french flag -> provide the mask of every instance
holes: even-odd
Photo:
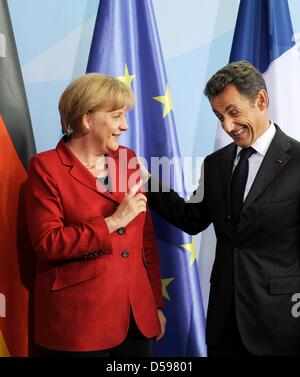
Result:
[[[294,34],[287,0],[241,0],[238,13],[231,52],[230,57],[230,62],[242,60],[247,60],[261,72],[266,80],[270,100],[269,111],[270,119],[276,123],[288,135],[300,141],[299,101],[300,89],[300,47]],[[199,270],[204,303],[206,307],[209,291],[209,277],[214,256],[216,242],[213,229],[211,226],[202,236],[200,250]],[[222,128],[218,126],[216,135],[215,146],[216,150],[232,142],[231,138],[224,132]]]

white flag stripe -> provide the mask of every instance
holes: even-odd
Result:
[[[280,57],[271,63],[264,75],[263,75],[266,81],[270,99],[269,111],[270,117],[280,128],[290,136],[300,141],[299,101],[300,89],[300,60],[297,51],[297,46],[295,46]]]

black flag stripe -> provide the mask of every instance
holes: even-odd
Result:
[[[29,159],[36,151],[32,128],[24,86],[13,30],[9,14],[8,4],[6,0],[0,0],[0,113],[5,123],[16,150],[23,164],[25,169],[27,169]]]

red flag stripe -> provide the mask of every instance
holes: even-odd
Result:
[[[13,356],[26,356],[28,352],[28,292],[21,282],[20,277],[19,263],[17,245],[17,229],[19,198],[21,185],[26,181],[27,174],[20,160],[12,142],[2,117],[0,115],[0,175],[1,179],[0,192],[0,243],[1,247],[0,252],[0,293],[4,294],[6,299],[6,318],[0,318],[0,329],[9,353]]]

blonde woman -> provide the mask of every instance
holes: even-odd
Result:
[[[141,182],[120,191],[119,178],[127,184],[138,169],[129,169],[124,157],[129,159],[134,157],[134,151],[118,145],[122,133],[127,131],[126,113],[134,106],[134,98],[129,88],[117,79],[95,73],[82,76],[67,87],[60,99],[59,108],[64,136],[55,149],[35,155],[30,162],[26,196],[27,221],[31,238],[38,260],[35,287],[35,342],[42,347],[43,355],[80,356],[147,356],[149,352],[149,339],[162,337],[165,326],[165,319],[162,313],[162,298],[159,259],[153,227],[144,194],[140,192]],[[115,174],[111,174],[105,163],[108,158],[115,162]]]

